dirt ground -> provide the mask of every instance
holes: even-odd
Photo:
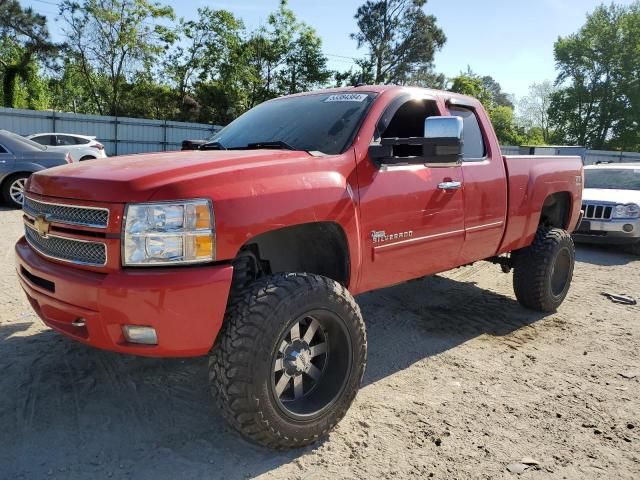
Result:
[[[640,479],[640,306],[618,306],[600,294],[606,291],[640,297],[640,259],[611,250],[580,246],[573,286],[566,302],[556,314],[546,316],[524,310],[514,301],[510,275],[501,274],[497,266],[481,263],[442,275],[363,295],[358,298],[368,328],[369,362],[362,389],[346,418],[324,442],[302,450],[278,453],[250,445],[227,428],[213,406],[207,386],[206,359],[162,360],[137,358],[93,350],[50,331],[34,316],[15,278],[12,246],[21,233],[20,211],[0,210],[0,478],[51,478],[230,479],[255,477],[312,480],[318,478],[495,478]],[[538,462],[519,475],[508,471],[506,466],[526,459]]]

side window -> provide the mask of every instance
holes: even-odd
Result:
[[[463,138],[464,142],[463,149],[463,160],[468,161],[481,159],[485,157],[486,153],[486,149],[481,129],[477,118],[475,114],[472,110],[462,107],[451,107],[449,109],[451,116],[457,116],[463,119]]]
[[[1,144],[0,147],[0,154],[7,154],[8,152]]]
[[[76,142],[74,143],[80,145],[84,144],[88,144],[90,141],[90,140],[85,138],[79,137],[73,137],[73,140]]]
[[[54,146],[56,145],[55,141],[55,137],[51,135],[42,135],[35,137],[31,138],[31,140],[41,145],[46,146]]]
[[[383,130],[380,134],[380,138],[399,138],[420,137],[424,137],[424,126],[426,118],[439,115],[436,103],[431,100],[420,100],[412,99],[401,104],[386,125],[379,126]],[[411,157],[422,156],[422,146],[418,145],[400,145],[394,147],[394,157]]]
[[[60,146],[71,146],[76,144],[74,137],[69,136],[65,135],[57,135],[57,144]]]

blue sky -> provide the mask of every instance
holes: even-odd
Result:
[[[435,58],[436,70],[453,77],[470,66],[477,73],[490,75],[500,82],[506,92],[522,97],[526,94],[531,83],[555,78],[553,45],[557,38],[577,31],[584,23],[586,14],[603,2],[599,0],[428,0],[425,11],[436,16],[448,39],[447,44]],[[323,40],[323,50],[328,56],[331,69],[348,70],[352,62],[347,57],[363,56],[366,50],[358,50],[348,35],[356,30],[353,15],[363,0],[289,0],[290,6],[299,18],[315,28]],[[265,22],[270,11],[277,8],[278,0],[161,0],[173,7],[179,17],[194,18],[198,7],[205,6],[228,9],[243,19],[247,27],[257,27]],[[23,5],[30,5],[53,20],[56,16],[56,0],[22,0]],[[55,22],[51,22],[50,30],[56,35],[59,28]],[[631,4],[634,0],[616,0],[620,4]]]

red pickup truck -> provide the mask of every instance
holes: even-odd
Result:
[[[306,446],[328,432],[344,416],[358,390],[366,364],[367,346],[364,321],[353,295],[484,260],[499,264],[506,273],[513,267],[515,296],[526,307],[550,313],[564,301],[572,278],[575,253],[570,235],[580,218],[583,171],[580,157],[503,156],[486,112],[477,100],[447,92],[392,86],[365,86],[289,96],[263,103],[228,125],[199,151],[146,154],[59,167],[34,174],[27,185],[24,206],[25,235],[16,245],[17,272],[31,305],[48,326],[87,345],[124,353],[161,357],[209,355],[212,390],[224,417],[248,439],[276,448]]]

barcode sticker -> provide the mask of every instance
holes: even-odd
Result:
[[[368,95],[366,94],[344,93],[346,94],[338,94],[330,95],[326,100],[325,98],[324,103],[339,102],[358,102],[358,103],[362,102],[366,99]]]

